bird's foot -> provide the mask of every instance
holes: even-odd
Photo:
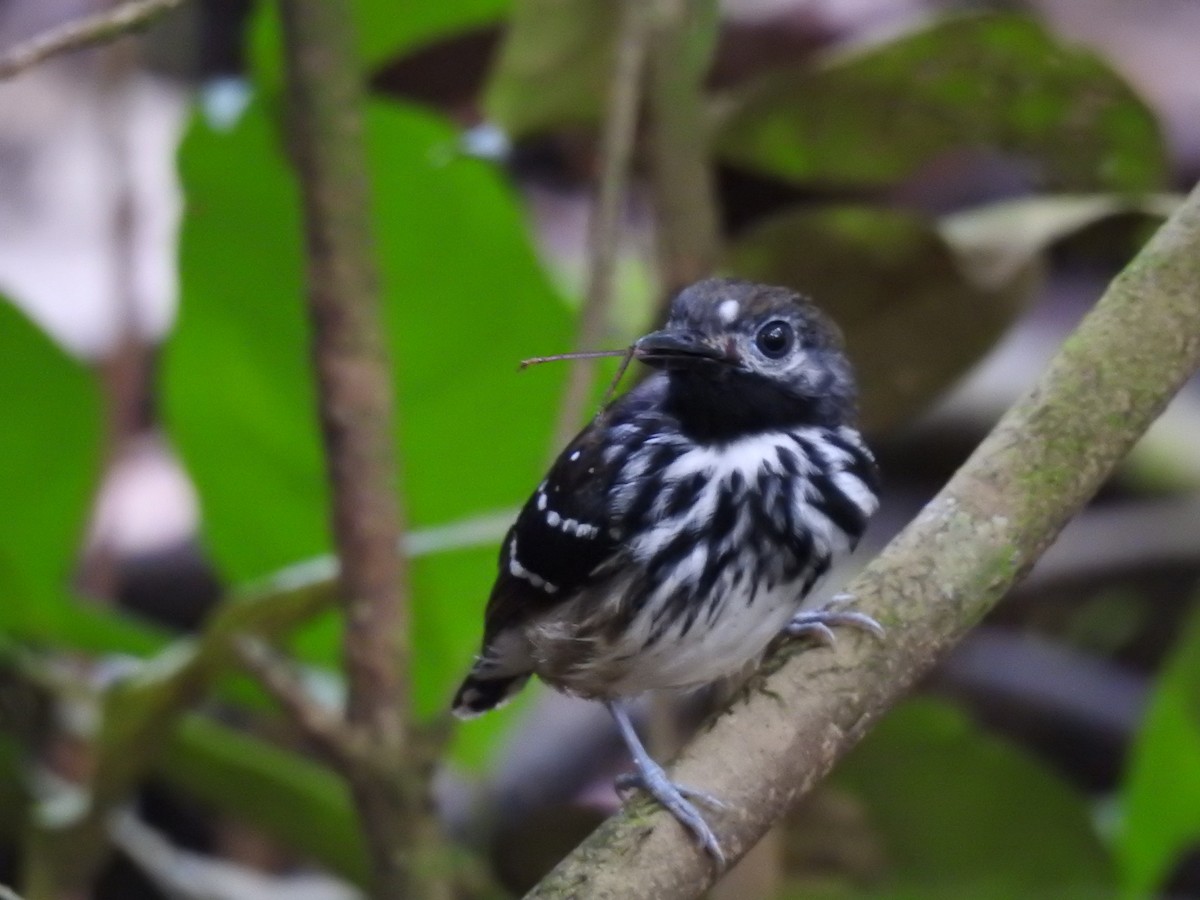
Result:
[[[839,594],[834,597],[824,606],[819,609],[797,613],[784,629],[790,637],[809,637],[826,646],[832,647],[836,642],[833,627],[850,627],[867,632],[881,640],[885,638],[885,630],[876,620],[867,614],[843,608],[854,599],[850,594]]]
[[[721,811],[727,807],[722,801],[709,793],[672,782],[661,767],[654,762],[647,766],[639,766],[639,770],[618,776],[615,782],[618,793],[622,794],[639,787],[648,793],[693,835],[714,860],[719,869],[723,869],[725,865],[725,856],[714,834],[696,807],[695,802]]]

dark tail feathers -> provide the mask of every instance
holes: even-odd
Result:
[[[467,676],[455,695],[451,711],[459,718],[472,718],[490,710],[504,705],[523,687],[532,673],[525,672],[516,675],[487,677],[473,673]]]

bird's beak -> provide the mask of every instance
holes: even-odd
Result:
[[[634,357],[650,366],[666,368],[686,366],[701,362],[733,363],[737,360],[731,349],[717,346],[697,334],[672,330],[661,330],[644,336],[637,341],[634,347]]]

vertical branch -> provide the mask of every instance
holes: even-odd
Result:
[[[648,24],[643,0],[623,0],[610,95],[600,150],[600,180],[589,223],[588,280],[581,310],[576,350],[592,350],[601,337],[612,302],[614,281],[618,260],[620,225],[636,131],[648,37]],[[595,380],[597,365],[594,360],[576,360],[572,365],[561,403],[552,441],[552,452],[557,453],[579,426],[582,413]]]
[[[658,224],[660,267],[666,297],[672,296],[681,288],[712,273],[719,254],[719,234],[714,181],[709,154],[708,125],[704,112],[703,81],[711,51],[715,14],[710,0],[652,0],[653,18],[650,48],[648,93],[651,115],[651,141]]]
[[[408,684],[408,575],[404,558],[396,550],[402,527],[394,447],[392,385],[384,341],[370,223],[361,75],[354,52],[350,0],[280,0],[288,93],[306,222],[310,313],[319,404],[331,488],[334,538],[338,553],[345,622],[344,663],[348,686],[347,722],[359,750],[343,765],[360,817],[374,869],[376,898],[437,897],[445,893],[434,866],[424,857],[438,839],[426,799],[425,752],[414,739]]]
[[[396,745],[401,744],[408,704],[405,681],[406,575],[403,558],[395,550],[402,522],[396,491],[391,380],[384,344],[369,212],[361,79],[353,49],[349,3],[344,0],[281,0],[291,118],[305,211],[308,258],[309,307],[313,329],[313,354],[332,496],[334,538],[339,555],[346,616],[345,662],[350,694],[348,716],[351,722]]]

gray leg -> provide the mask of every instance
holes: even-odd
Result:
[[[819,609],[797,613],[785,628],[785,632],[792,637],[810,636],[826,646],[833,646],[835,642],[834,627],[850,627],[867,632],[881,640],[885,637],[885,630],[875,619],[865,614],[841,608],[854,599],[849,594],[839,594],[831,599],[827,604]]]
[[[712,857],[719,867],[723,868],[725,863],[724,855],[713,833],[689,798],[719,809],[725,805],[707,793],[678,785],[670,781],[662,767],[652,759],[639,738],[624,707],[615,701],[606,701],[606,705],[615,720],[622,738],[629,750],[637,771],[617,780],[618,789],[634,786],[644,789],[692,833]]]

